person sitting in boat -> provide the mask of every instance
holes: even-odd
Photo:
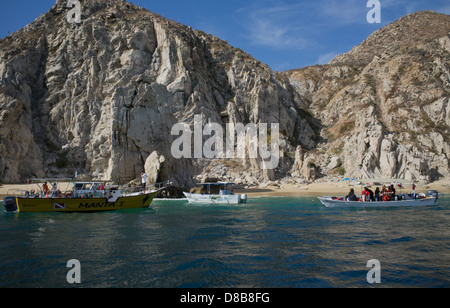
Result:
[[[383,184],[381,192],[381,196],[385,196],[384,195],[387,191],[385,184],[384,186]]]
[[[367,202],[371,201],[371,198],[370,193],[368,187],[365,187],[363,191],[362,192],[362,198],[361,198],[363,202]],[[372,194],[373,196],[373,191]]]
[[[351,189],[349,194],[345,197],[345,200],[355,202],[357,201],[357,198],[355,194],[354,189]]]
[[[383,201],[387,201],[385,202],[392,201],[393,199],[393,197],[394,193],[392,189],[392,186],[390,186],[385,193],[383,197]]]
[[[393,198],[396,194],[396,190],[394,186],[395,185],[391,185],[390,187],[393,194]]]

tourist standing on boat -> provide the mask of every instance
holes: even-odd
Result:
[[[57,184],[55,181],[52,185],[52,197],[56,197],[57,195]]]
[[[48,186],[47,182],[44,182],[43,187],[43,194],[45,195],[50,191]]]
[[[141,173],[142,187],[142,191],[145,192],[146,188],[147,179],[148,177],[145,172],[143,172]]]
[[[374,198],[374,193],[370,188],[366,189],[368,190],[370,199],[371,202],[375,201]]]
[[[379,187],[377,187],[374,194],[375,201],[378,202],[380,201],[380,191]]]
[[[391,197],[391,201],[396,201],[397,196],[396,195],[396,190],[394,185],[393,184],[390,186],[390,190],[392,191]]]
[[[416,198],[416,194],[415,191],[416,187],[414,183],[412,186],[412,197],[411,195],[412,199],[415,199]]]

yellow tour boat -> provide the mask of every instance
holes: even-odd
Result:
[[[101,182],[74,182],[74,188],[69,194],[62,194],[58,191],[25,191],[20,194],[10,195],[4,198],[4,206],[7,212],[18,212],[22,213],[31,212],[100,212],[144,208],[148,208],[160,190],[147,191],[139,193],[129,194],[125,194],[116,188],[105,188]]]

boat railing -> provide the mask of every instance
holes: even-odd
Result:
[[[123,194],[130,194],[142,192],[142,187],[135,186],[131,186],[125,185],[127,186],[123,186],[119,187],[119,189],[122,193]]]
[[[30,192],[26,190],[14,189],[9,189],[7,192],[7,196],[10,197],[26,197],[30,195]]]
[[[156,190],[158,190],[163,189],[163,188],[172,186],[172,182],[170,181],[166,181],[162,182],[156,183],[153,185]]]
[[[76,198],[81,197],[88,196],[92,198],[99,198],[104,197],[102,192],[98,191],[94,192],[88,192],[78,193],[73,191],[66,193],[61,193],[60,191],[56,192],[50,192],[52,191],[45,192],[37,190],[38,191],[31,190],[11,189],[7,191],[7,197],[30,198],[37,198],[41,199],[50,198]]]
[[[139,193],[143,191],[142,186],[131,186],[128,184],[123,186],[122,186],[119,188],[123,194],[130,194]],[[160,190],[167,187],[171,186],[172,183],[170,181],[166,181],[164,182],[156,183],[152,185],[147,186],[145,190],[147,191],[152,190]]]
[[[17,189],[11,189],[7,191],[7,196],[9,197],[28,198],[43,198],[52,197],[52,193],[50,192],[44,194],[43,192],[39,191],[33,191]]]

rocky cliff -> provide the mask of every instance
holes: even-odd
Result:
[[[82,3],[81,23],[73,26],[66,21],[66,1],[59,0],[48,12],[23,29],[0,41],[0,180],[5,183],[18,182],[33,176],[71,176],[76,172],[124,183],[137,178],[142,170],[147,170],[152,181],[171,180],[180,185],[190,185],[194,176],[204,177],[208,175],[250,184],[279,178],[312,179],[323,176],[390,177],[429,181],[449,176],[450,100],[450,61],[449,16],[428,12],[422,12],[402,19],[375,33],[364,43],[326,65],[279,73],[240,50],[215,37],[179,24],[121,0],[87,0]],[[280,164],[276,170],[262,170],[257,159],[174,159],[170,148],[177,136],[171,136],[172,127],[178,123],[185,123],[193,129],[194,115],[202,115],[203,123],[213,122],[223,126],[227,123],[280,123]],[[430,31],[417,31],[426,26]]]
[[[310,126],[311,116],[298,105],[287,79],[282,79],[266,65],[254,59],[244,52],[215,37],[171,21],[121,0],[109,1],[92,0],[82,2],[81,24],[73,26],[66,21],[66,1],[59,1],[48,12],[20,31],[0,41],[0,178],[6,183],[20,181],[27,177],[71,175],[76,171],[122,183],[136,178],[144,168],[151,171],[152,181],[171,179],[180,185],[189,185],[194,173],[201,173],[211,163],[200,159],[174,159],[171,153],[171,146],[175,138],[170,132],[175,123],[186,123],[192,127],[194,115],[202,115],[204,123],[279,123],[285,141],[289,138],[306,148],[314,148],[316,132]],[[236,163],[239,167],[260,172],[258,162],[247,159]],[[275,174],[266,172],[266,178],[273,178]],[[285,149],[290,147],[284,142]]]
[[[321,122],[323,127],[321,135],[324,141],[311,154],[327,175],[334,172],[351,177],[366,178],[398,178],[413,181],[432,181],[449,176],[450,136],[450,16],[427,11],[409,15],[377,31],[361,44],[348,53],[337,57],[329,65],[312,67],[287,72],[291,82],[300,97],[309,102],[307,107]]]

